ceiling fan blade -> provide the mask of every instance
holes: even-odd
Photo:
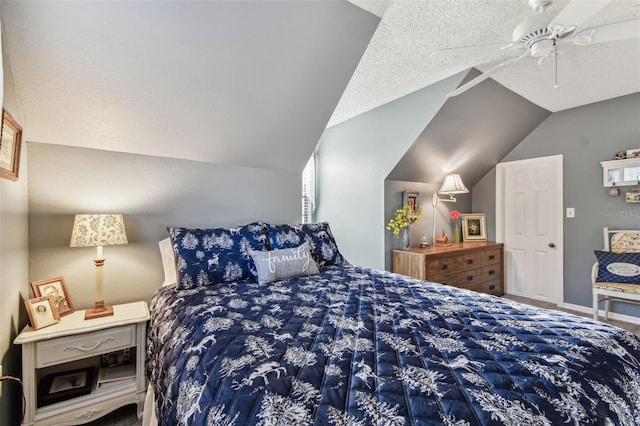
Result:
[[[526,56],[530,56],[528,51],[519,57],[512,58],[497,65],[487,71],[481,75],[459,87],[445,96],[448,98],[459,95],[460,94],[475,86],[488,78],[493,74],[502,68],[510,65],[514,64]]]
[[[552,19],[548,26],[553,33],[559,33],[566,32],[568,29],[573,30],[579,26],[588,19],[595,14],[612,1],[613,0],[572,0],[566,7],[559,12],[554,19]]]
[[[514,46],[516,43],[508,42],[498,42],[496,43],[490,43],[473,45],[454,47],[444,48],[438,49],[432,52],[429,56],[444,53],[463,53],[467,51],[476,51],[488,47],[500,47],[500,50],[506,50]]]
[[[634,20],[609,24],[595,27],[584,30],[575,35],[571,40],[575,45],[587,45],[605,42],[622,40],[636,38],[640,38],[640,19]]]

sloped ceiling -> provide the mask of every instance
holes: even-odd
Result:
[[[345,1],[300,2],[278,1],[4,1],[0,2],[5,60],[9,61],[23,122],[25,140],[39,142],[270,169],[300,171],[311,154],[378,24],[380,18]]]
[[[448,100],[387,177],[392,180],[442,184],[444,175],[458,172],[469,190],[532,131],[552,113],[536,105],[489,79],[471,91],[464,97],[455,97]],[[478,70],[473,69],[465,77],[463,84],[481,74]]]
[[[330,125],[337,124],[472,67],[486,71],[508,58],[521,54],[505,48],[511,41],[514,28],[524,20],[537,14],[526,0],[396,0],[351,0],[383,17],[371,42],[330,121]],[[544,109],[554,112],[621,96],[640,91],[640,29],[637,29],[638,38],[583,46],[560,44],[558,67],[558,87],[554,89],[554,61],[547,61],[539,66],[534,57],[523,58],[514,65],[502,68],[492,79]],[[640,19],[640,0],[611,0],[597,13],[580,25],[576,31],[610,23]],[[549,10],[560,10],[566,6],[571,0],[552,0]],[[474,45],[467,50],[445,51],[440,49]],[[588,3],[594,0],[572,0],[581,3]],[[459,96],[468,96],[469,91]]]

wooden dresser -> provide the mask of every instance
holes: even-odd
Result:
[[[464,242],[464,243],[433,246],[426,248],[412,248],[406,251],[402,250],[393,250],[393,272],[421,279],[500,296],[504,294],[504,272],[503,243],[475,242]]]

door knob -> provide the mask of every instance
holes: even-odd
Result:
[[[555,248],[556,247],[554,243],[550,243],[547,245],[551,248]]]

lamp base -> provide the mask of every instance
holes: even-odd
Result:
[[[85,320],[103,317],[109,316],[113,315],[113,306],[105,306],[103,300],[99,300],[101,301],[96,301],[93,309],[89,309],[85,311]]]

